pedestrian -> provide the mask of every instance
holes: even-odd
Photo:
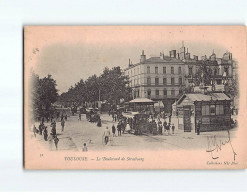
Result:
[[[56,124],[55,119],[51,124],[52,129],[51,132],[52,136],[53,135],[54,138],[56,134]]]
[[[65,120],[67,121],[67,113],[65,116]]]
[[[64,117],[62,113],[61,117],[61,121],[62,121]]]
[[[117,126],[118,134],[118,136],[121,136],[121,123],[119,122]]]
[[[113,111],[112,113],[113,123],[115,118]]]
[[[163,124],[165,130],[167,128],[166,125],[167,127],[167,122],[165,120]]]
[[[117,115],[115,115],[114,117],[115,123],[117,120]]]
[[[167,130],[169,136],[170,135],[171,123],[169,122],[167,126]]]
[[[43,127],[43,123],[40,123],[39,127],[39,131],[40,135],[42,135]]]
[[[48,135],[47,127],[45,127],[44,130],[43,134],[44,136],[44,140],[47,141]]]
[[[77,119],[81,121],[81,113],[79,113],[79,119]]]
[[[66,120],[62,119],[61,123],[62,129],[62,131],[64,131],[65,121]]]
[[[100,127],[102,126],[101,119],[99,117],[98,121],[97,126]]]
[[[198,135],[200,135],[200,122],[198,122],[196,126],[197,134]]]
[[[34,137],[36,137],[36,130],[37,132],[36,127],[34,124],[33,129]]]
[[[161,123],[160,119],[158,119],[158,132],[161,136],[162,134],[162,121]]]
[[[152,125],[153,131],[153,135],[157,135],[157,124],[155,120],[154,119]]]
[[[51,132],[48,138],[49,146],[50,150],[52,150],[52,144],[53,136]]]
[[[123,121],[121,122],[121,126],[122,134],[126,133],[125,132],[125,130],[126,126],[125,121]]]
[[[56,147],[56,151],[58,149],[58,145],[59,139],[58,140],[57,135],[55,135],[54,142]]]
[[[107,145],[108,141],[109,141],[110,131],[109,132],[108,127],[107,125],[106,130],[103,135],[103,137],[105,145]]]
[[[87,145],[86,147],[86,143],[84,143],[82,150],[83,152],[87,152],[88,150]]]
[[[129,134],[131,130],[129,123],[129,121],[126,126],[126,130]]]
[[[170,135],[170,125],[171,127],[170,123],[170,121],[167,126],[168,135]]]
[[[152,133],[153,132],[152,125],[152,121],[149,121],[148,126],[149,132]]]
[[[115,131],[116,133],[116,128],[113,123],[112,127],[112,131],[113,137],[116,137]]]
[[[60,115],[60,112],[57,112],[56,117],[56,119],[57,121]]]
[[[236,128],[238,125],[238,123],[236,119],[235,118],[234,125]]]
[[[44,117],[42,117],[42,120],[41,122],[43,125],[44,121]]]
[[[172,134],[174,134],[175,129],[175,125],[173,123],[172,128]]]
[[[158,132],[161,136],[162,134],[162,124],[158,124]]]

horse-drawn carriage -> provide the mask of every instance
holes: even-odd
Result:
[[[92,109],[88,109],[86,113],[86,117],[89,122],[98,122],[98,121],[100,118],[100,116],[97,111]]]

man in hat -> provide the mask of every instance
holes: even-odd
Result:
[[[196,126],[197,134],[198,135],[200,135],[200,122],[199,120]]]
[[[86,147],[86,143],[84,143],[82,151],[85,152],[89,151],[88,150],[87,145]]]
[[[122,126],[120,122],[119,122],[117,126],[118,134],[118,136],[121,136],[121,126]]]
[[[59,138],[58,140],[57,135],[55,135],[54,142],[56,147],[56,151],[58,147]]]
[[[175,129],[175,125],[173,123],[172,125],[172,134],[174,134]]]
[[[61,123],[62,129],[62,131],[64,131],[65,121],[66,120],[62,119]]]
[[[108,127],[107,125],[106,130],[103,135],[104,141],[106,146],[107,142],[108,143],[110,135],[110,130],[109,132]]]
[[[47,141],[48,134],[47,127],[45,125],[43,134],[44,136],[44,140]]]
[[[116,128],[113,123],[112,127],[112,131],[113,137],[116,137],[115,131],[116,133]]]
[[[36,126],[34,124],[33,129],[34,137],[36,137]]]

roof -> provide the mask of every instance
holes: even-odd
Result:
[[[173,58],[168,56],[164,56],[164,58],[162,59],[159,57],[151,57],[148,59],[146,59],[145,63],[172,63],[170,62],[175,63],[184,63],[183,61],[176,58]]]
[[[136,98],[128,102],[131,103],[154,103],[156,102],[150,99],[144,98]]]
[[[194,93],[196,94],[185,94],[178,100],[178,104],[182,104],[180,103],[187,104],[191,104],[191,102],[200,101],[209,101],[213,100],[214,101],[218,100],[219,101],[226,100],[230,100],[230,98],[224,93],[211,93],[207,95],[199,93]]]
[[[211,96],[213,96],[213,101],[215,97],[216,100],[232,100],[224,93],[212,93]]]
[[[200,60],[188,59],[183,60],[185,61],[185,64],[190,64],[199,65],[214,66],[218,66],[218,62],[217,61],[205,60]]]

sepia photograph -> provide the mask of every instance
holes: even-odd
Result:
[[[25,0],[17,1],[0,0],[0,60],[1,64],[0,101],[0,190],[3,194],[7,192],[22,193],[28,192],[46,194],[57,192],[66,193],[114,193],[153,194],[158,192],[175,193],[218,193],[247,191],[247,129],[246,125],[247,113],[247,0],[209,0],[205,1],[191,0],[116,0],[75,0],[71,1],[59,0]]]
[[[241,107],[241,97],[246,98],[241,92],[240,80],[244,79],[246,68],[246,26],[241,26],[24,26],[24,165],[26,169],[243,169],[247,166],[246,143],[244,137],[246,133],[243,127],[245,107]]]

